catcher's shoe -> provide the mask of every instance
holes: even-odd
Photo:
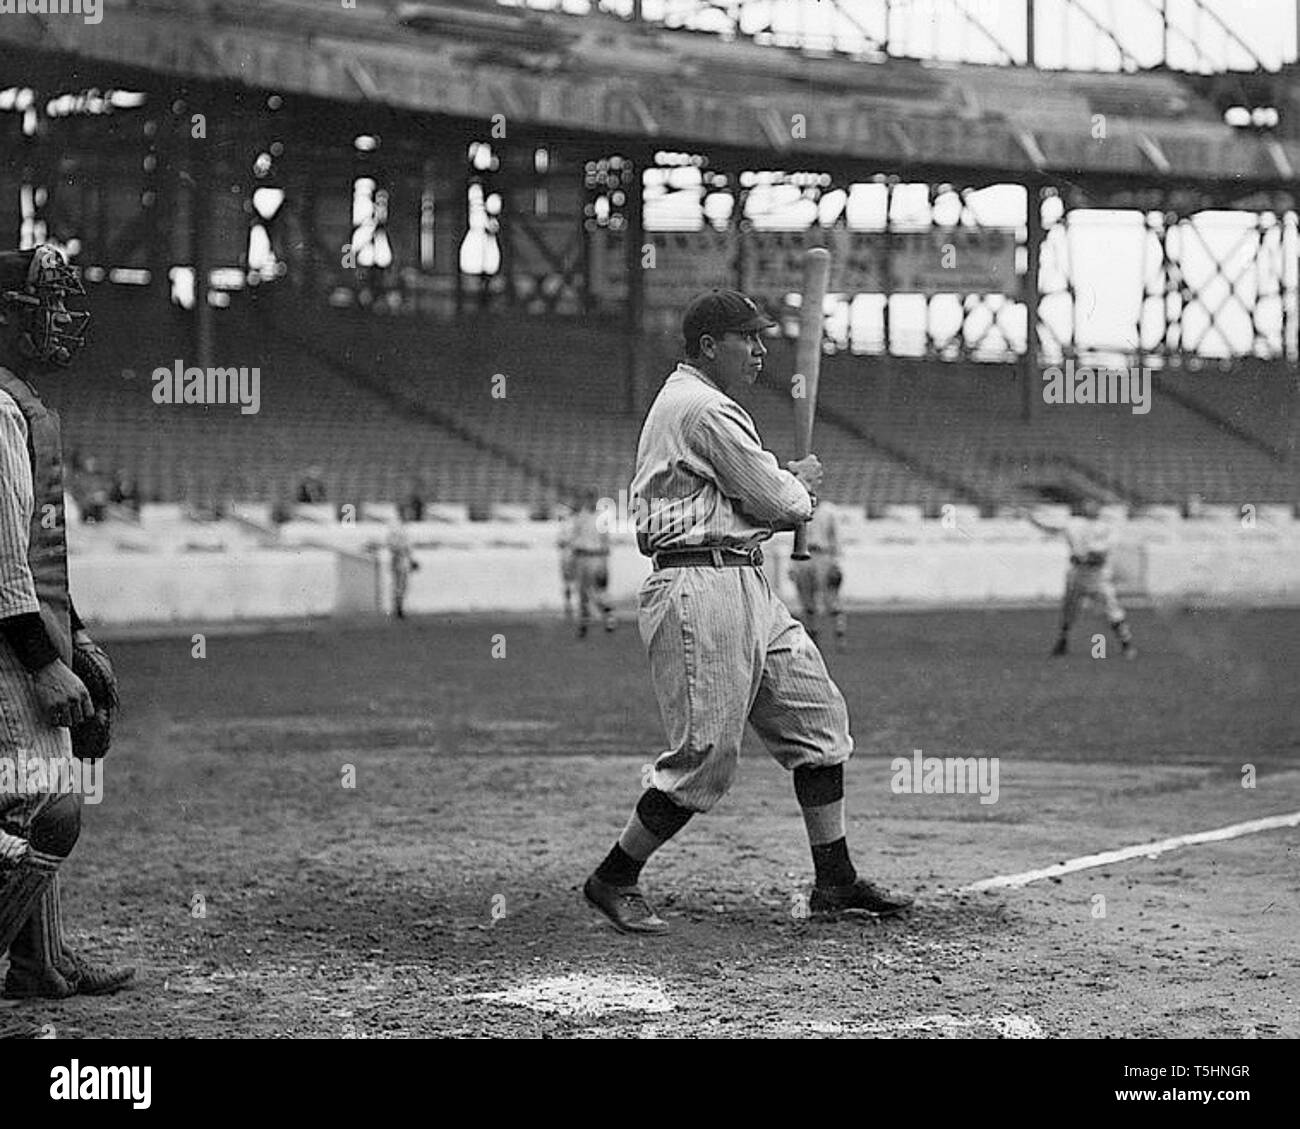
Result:
[[[661,934],[667,932],[668,924],[655,913],[642,894],[638,886],[616,886],[599,879],[593,874],[585,883],[583,892],[588,903],[598,910],[622,933]]]
[[[845,913],[869,913],[882,916],[896,914],[910,907],[915,900],[910,896],[891,892],[863,878],[859,877],[854,883],[846,886],[814,886],[809,903],[810,912],[814,915],[837,915]]]
[[[11,966],[4,981],[3,996],[7,999],[65,999],[77,994],[77,989],[58,970],[51,968],[36,970],[17,969]]]
[[[1064,638],[1060,638],[1055,645],[1050,653],[1050,657],[1057,657],[1066,655],[1068,652],[1068,641]]]
[[[63,950],[63,976],[79,995],[100,995],[111,994],[127,986],[135,977],[135,968],[131,966],[121,966],[113,967],[94,964],[77,955],[65,946]]]

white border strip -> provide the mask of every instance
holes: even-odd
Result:
[[[1180,836],[1159,841],[1076,858],[1048,867],[1016,874],[998,876],[976,882],[960,888],[959,892],[976,892],[998,888],[1013,888],[1022,887],[1032,882],[1139,857],[1154,858],[1163,853],[1189,845],[1227,840],[1253,833],[1288,827],[1300,826],[1300,811],[1237,824],[1214,830]]]

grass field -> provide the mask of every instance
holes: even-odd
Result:
[[[799,910],[812,870],[789,778],[750,740],[735,788],[713,813],[697,819],[646,869],[645,888],[673,928],[666,939],[622,938],[583,906],[578,887],[622,825],[663,736],[635,626],[578,641],[563,622],[487,617],[326,625],[309,630],[206,635],[206,658],[193,658],[192,631],[114,644],[128,710],[106,771],[104,803],[86,808],[82,840],[66,869],[67,924],[77,945],[140,966],[138,986],[112,999],[12,1005],[5,1012],[64,1034],[235,1036],[567,1035],[1300,1036],[1300,829],[1277,830],[1133,860],[997,893],[960,894],[959,886],[1100,851],[1300,810],[1300,743],[1295,698],[1300,612],[1273,610],[1134,615],[1140,660],[1089,657],[1090,622],[1077,629],[1073,655],[1048,660],[1055,615],[1049,611],[854,615],[847,651],[826,656],[850,706],[858,750],[847,771],[851,842],[860,870],[919,895],[909,916],[889,922],[813,922]],[[999,757],[1000,798],[892,793],[890,760],[924,755]],[[1244,765],[1254,765],[1255,788],[1242,787]]]

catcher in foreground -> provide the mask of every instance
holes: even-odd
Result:
[[[75,784],[83,777],[74,758],[96,759],[108,750],[118,698],[115,677],[107,655],[90,639],[72,606],[68,586],[59,421],[27,381],[36,374],[67,366],[81,346],[88,314],[67,310],[66,297],[85,294],[79,280],[56,249],[44,245],[33,250],[0,253],[0,947],[11,958],[2,993],[8,998],[57,998],[113,992],[132,980],[134,969],[98,967],[75,954],[62,941],[58,870],[79,836],[82,796]]]

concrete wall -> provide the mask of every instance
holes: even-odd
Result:
[[[128,553],[71,557],[69,573],[75,601],[81,616],[90,623],[192,622],[289,617],[328,616],[348,606],[352,594],[345,582],[352,570],[340,566],[339,554],[318,549],[289,551],[255,550],[232,553],[193,553],[162,555]]]
[[[314,616],[372,611],[390,606],[390,578],[378,531],[334,528],[325,537],[341,551],[308,543],[293,547],[157,552],[99,549],[72,554],[71,573],[75,597],[83,616],[98,623],[183,622]],[[850,604],[875,606],[1055,602],[1062,592],[1067,553],[1062,542],[1015,529],[1004,538],[984,529],[960,534],[935,528],[935,523],[887,528],[883,521],[843,550],[844,598]],[[1219,532],[1202,528],[1185,537],[1162,527],[1139,536],[1129,529],[1115,559],[1122,592],[1159,601],[1300,604],[1300,529],[1245,532],[1229,525]],[[436,540],[416,548],[421,568],[412,578],[407,607],[416,614],[479,611],[556,611],[562,607],[562,589],[553,526],[527,525],[501,529],[485,525],[440,528]],[[616,604],[629,607],[650,566],[628,539],[617,541],[610,562],[611,595]],[[787,534],[769,544],[767,573],[783,597],[794,597],[785,573],[790,539]]]

